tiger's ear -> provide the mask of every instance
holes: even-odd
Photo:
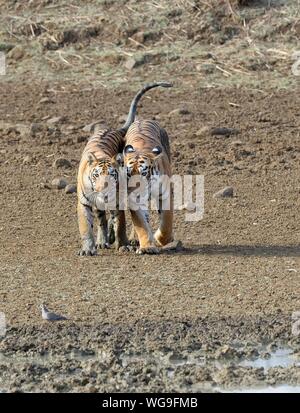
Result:
[[[117,153],[119,154],[114,155],[111,159],[112,164],[116,166],[120,167],[124,166],[124,158],[122,153]]]
[[[87,161],[89,166],[93,165],[93,164],[98,162],[98,160],[96,156],[95,156],[93,152],[92,152],[88,154],[87,157]]]

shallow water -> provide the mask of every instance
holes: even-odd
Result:
[[[243,388],[239,388],[232,390],[225,390],[221,388],[218,389],[219,392],[224,393],[300,393],[300,386],[296,386],[285,384],[281,384],[283,385],[271,386],[255,387]]]
[[[286,368],[294,365],[296,366],[300,366],[300,360],[296,358],[291,349],[287,348],[280,348],[270,353],[269,358],[259,357],[253,360],[244,360],[238,364],[244,367],[263,368],[266,370],[275,367],[282,367]]]
[[[211,355],[201,351],[180,353],[172,352],[165,353],[161,352],[147,353],[126,353],[120,354],[116,357],[124,369],[136,363],[148,363],[156,365],[158,364],[165,370],[166,376],[170,382],[177,381],[177,375],[181,368],[185,366],[207,366],[212,368],[218,370],[231,366],[245,368],[263,368],[265,371],[271,368],[280,367],[284,369],[294,366],[300,366],[300,361],[289,347],[285,347],[279,348],[272,352],[268,352],[266,347],[261,346],[258,350],[259,356],[255,358],[246,358],[241,355],[234,358],[223,357],[216,359]],[[100,350],[95,352],[91,350],[73,350],[72,352],[63,354],[36,354],[20,355],[18,354],[6,355],[0,352],[0,363],[17,365],[28,364],[34,364],[42,366],[46,366],[67,360],[75,360],[79,362],[78,367],[71,372],[63,373],[58,372],[57,376],[63,382],[71,376],[80,376],[85,364],[91,360],[98,362],[105,361],[109,356],[106,351]],[[193,385],[189,391],[213,391],[229,393],[235,392],[240,393],[300,393],[300,386],[295,386],[285,383],[273,386],[267,385],[263,385],[260,387],[236,388],[235,389],[220,387],[214,387],[212,383],[207,383],[205,389],[201,383]],[[0,393],[4,391],[0,389]]]

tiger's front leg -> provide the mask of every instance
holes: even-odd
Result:
[[[154,239],[151,228],[149,224],[148,212],[140,209],[135,211],[131,209],[131,214],[134,228],[138,236],[139,242],[139,247],[137,250],[137,254],[157,254],[161,251],[157,248],[155,244]]]
[[[134,226],[132,226],[131,232],[129,236],[129,244],[133,247],[137,247],[139,244],[138,238],[135,230]]]
[[[105,210],[97,210],[97,214],[99,223],[98,222],[97,242],[96,247],[102,249],[104,249],[109,248],[108,231],[107,223],[106,214]]]
[[[173,222],[174,210],[173,201],[174,203],[173,197],[173,193],[168,192],[166,202],[164,202],[160,197],[159,203],[159,207],[160,223],[159,227],[155,233],[154,237],[156,242],[158,246],[162,247],[173,241]]]
[[[115,238],[115,247],[117,250],[122,247],[126,247],[125,248],[129,247],[129,242],[127,238],[126,231],[126,226],[125,211],[121,210],[113,210],[115,211],[110,211],[111,217],[111,224],[113,227],[114,234]]]
[[[93,229],[93,217],[92,208],[88,206],[84,205],[79,201],[77,210],[78,216],[78,221],[79,229],[81,237],[82,247],[78,254],[82,256],[91,256],[96,255],[96,248],[94,240]]]
[[[173,233],[172,229],[173,227],[173,212],[172,210],[168,210],[166,211],[160,211],[160,225],[156,232],[155,233],[154,237],[156,242],[160,247],[164,246],[173,241]]]

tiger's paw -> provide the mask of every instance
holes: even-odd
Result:
[[[130,245],[124,245],[119,247],[118,250],[120,252],[131,252],[136,251],[136,247],[133,246],[129,244]]]
[[[96,249],[110,249],[111,247],[109,243],[105,242],[106,243],[102,243],[96,244]]]
[[[158,254],[160,253],[160,249],[154,246],[150,246],[152,247],[138,248],[136,252],[139,255],[147,254],[151,255],[154,254]]]
[[[90,248],[83,248],[79,250],[78,255],[81,256],[95,256],[97,255],[97,251],[96,248],[88,249]]]

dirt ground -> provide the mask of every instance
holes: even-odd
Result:
[[[120,61],[113,63],[115,72],[101,76],[88,67],[86,76],[68,67],[66,76],[62,67],[37,75],[28,57],[22,61],[8,56],[8,75],[0,77],[0,211],[1,248],[0,253],[0,311],[5,313],[8,326],[7,334],[0,342],[0,391],[216,391],[226,388],[281,384],[300,385],[299,365],[264,370],[254,367],[241,367],[237,361],[247,358],[268,357],[274,348],[289,347],[299,358],[300,338],[292,334],[292,312],[299,311],[300,235],[300,126],[298,78],[281,65],[274,75],[277,83],[265,67],[257,66],[250,82],[246,74],[229,80],[220,69],[204,76],[190,68],[194,57],[184,63],[180,60],[150,64],[144,63],[128,72]],[[173,158],[173,172],[180,174],[202,174],[205,180],[205,212],[200,222],[184,222],[184,211],[175,211],[174,237],[183,242],[184,250],[152,256],[142,256],[110,250],[100,251],[97,257],[82,258],[76,255],[80,245],[76,214],[76,195],[52,188],[51,183],[54,178],[63,177],[70,183],[76,183],[76,173],[82,150],[89,135],[82,127],[96,120],[104,120],[111,126],[120,125],[122,116],[126,114],[134,91],[147,80],[160,80],[160,68],[164,79],[174,81],[174,88],[167,90],[153,90],[144,97],[139,107],[139,117],[157,119],[169,133]],[[69,321],[51,324],[42,321],[39,306],[44,301],[53,310],[68,316]],[[229,184],[235,189],[233,198],[215,199],[213,194]],[[226,127],[236,130],[232,135],[212,135],[211,128]],[[138,40],[148,48],[165,38],[161,35]],[[59,157],[70,161],[70,168],[54,168],[53,163]],[[238,32],[226,47],[227,54],[242,35]],[[17,33],[21,40],[37,41],[36,36]],[[39,2],[41,15],[54,2]],[[201,45],[211,45],[215,38],[198,39]],[[123,71],[127,85],[116,76]],[[99,2],[107,14],[107,2]],[[68,46],[60,45],[63,51],[70,53]],[[183,18],[179,32],[185,28]],[[169,34],[162,26],[160,33]],[[29,43],[27,54],[34,47]]]

